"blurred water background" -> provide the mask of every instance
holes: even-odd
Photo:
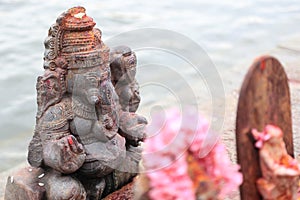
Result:
[[[89,16],[93,17],[97,25],[102,31],[104,40],[110,37],[123,32],[146,27],[163,28],[178,32],[197,42],[207,53],[215,65],[224,81],[225,91],[229,92],[234,88],[238,87],[234,77],[230,77],[229,70],[241,65],[241,70],[246,70],[253,58],[275,47],[282,42],[291,38],[299,36],[300,30],[300,5],[298,0],[289,0],[285,1],[279,0],[246,0],[242,1],[234,0],[202,0],[142,1],[127,0],[123,1],[116,0],[104,1],[95,0],[81,1],[70,0],[66,1],[54,0],[40,1],[36,0],[0,0],[0,127],[0,171],[10,168],[26,160],[27,146],[32,135],[35,123],[36,105],[36,93],[35,89],[36,77],[43,73],[43,41],[51,24],[53,24],[59,14],[73,6],[81,5],[85,7]],[[143,100],[144,112],[158,101],[164,102],[165,91],[158,88],[146,88],[141,90]],[[170,65],[177,65],[182,67],[182,75],[186,71],[178,61],[167,55],[154,57],[156,52],[146,54],[141,52],[137,58],[143,61],[156,59],[156,62],[166,61]],[[168,74],[153,73],[153,77],[160,79],[168,78]],[[202,80],[195,80],[192,73],[186,73],[184,78],[194,82]],[[138,79],[143,79],[143,75],[138,73]]]

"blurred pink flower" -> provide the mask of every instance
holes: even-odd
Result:
[[[255,146],[260,149],[263,146],[264,142],[268,141],[272,136],[277,137],[281,137],[283,135],[282,131],[279,127],[269,124],[268,126],[267,124],[262,132],[260,132],[256,129],[252,129],[252,134],[254,138],[256,141]]]
[[[270,139],[270,135],[265,132],[266,131],[260,132],[256,130],[258,129],[253,129],[252,132],[252,134],[255,140],[256,140],[255,147],[260,148],[262,147],[264,142]]]
[[[199,185],[195,177],[190,177],[188,168],[187,155],[193,155],[200,169],[204,169],[206,174],[210,179],[205,181],[213,181],[214,189],[220,191],[218,197],[222,198],[238,187],[242,182],[242,175],[238,172],[239,166],[232,164],[229,159],[224,145],[219,142],[212,141],[215,145],[209,153],[203,158],[199,157],[200,152],[206,149],[202,148],[212,148],[207,146],[203,147],[203,142],[207,137],[209,125],[206,119],[200,116],[195,112],[188,110],[181,114],[177,109],[172,109],[165,113],[152,118],[153,120],[147,131],[152,137],[146,139],[145,143],[145,147],[143,155],[143,163],[146,170],[150,188],[149,195],[150,199],[160,200],[171,199],[178,199],[191,200],[196,199],[196,190]],[[155,133],[150,131],[154,130],[160,130]]]
[[[202,161],[205,166],[206,166],[207,172],[215,181],[216,186],[220,188],[219,198],[223,198],[234,190],[238,188],[238,187],[242,182],[242,174],[238,172],[240,168],[238,165],[233,165],[230,160],[227,154],[225,146],[222,143],[218,142],[207,156],[199,159],[200,164]]]
[[[148,173],[147,175],[150,180],[150,188],[153,188],[149,191],[149,195],[151,199],[160,200],[171,199],[169,200],[178,199],[185,199],[194,200],[195,198],[193,184],[187,173],[187,168],[186,157],[182,155],[178,160],[174,161],[171,165],[160,170]]]

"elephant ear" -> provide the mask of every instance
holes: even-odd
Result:
[[[65,86],[64,75],[64,70],[58,68],[54,71],[50,70],[46,70],[44,75],[38,77],[36,86],[37,92],[37,101],[38,107],[37,120],[42,117],[43,113],[51,106],[55,104],[60,102],[64,93],[66,92]]]
[[[46,70],[43,76],[39,76],[37,79],[36,90],[37,88],[37,98],[38,110],[36,120],[36,128],[32,139],[29,145],[28,152],[28,161],[32,166],[36,167],[40,167],[43,163],[43,159],[42,152],[43,150],[41,138],[39,132],[40,132],[39,125],[39,120],[43,115],[48,108],[53,105],[60,102],[62,98],[64,93],[66,92],[65,79],[64,80],[65,71],[59,67],[54,70],[46,69]]]

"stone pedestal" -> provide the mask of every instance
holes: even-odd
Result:
[[[124,186],[120,189],[114,192],[103,199],[104,200],[133,200],[134,198],[134,182],[135,181],[131,182]]]
[[[44,199],[45,191],[44,184],[40,179],[44,176],[44,172],[41,168],[27,167],[21,169],[12,175],[8,177],[6,187],[4,200],[42,200]]]

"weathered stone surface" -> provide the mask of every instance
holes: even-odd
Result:
[[[133,200],[134,198],[134,182],[135,181],[131,182],[124,186],[120,189],[114,192],[103,199],[104,200]]]
[[[15,173],[9,176],[7,180],[5,195],[5,200],[41,200],[44,198],[45,192],[44,183],[39,180],[43,177],[44,172],[41,168],[27,167],[21,169]]]
[[[241,187],[241,198],[244,200],[254,200],[262,198],[258,192],[256,185],[256,181],[261,175],[261,170],[259,166],[258,150],[254,147],[254,140],[251,134],[251,130],[255,128],[261,131],[268,124],[273,124],[284,130],[284,141],[286,145],[287,151],[290,155],[294,156],[291,116],[291,111],[290,94],[287,77],[283,68],[279,61],[273,57],[269,56],[264,56],[257,59],[250,68],[245,78],[241,89],[239,98],[236,122],[236,132],[237,148],[238,162],[241,166],[241,170],[243,174],[243,183]]]
[[[50,28],[44,43],[45,47],[44,58],[44,74],[38,77],[36,85],[38,110],[36,118],[36,125],[33,137],[29,145],[28,160],[31,166],[40,167],[47,170],[45,181],[46,199],[50,200],[55,199],[98,200],[115,191],[129,182],[138,172],[138,166],[141,156],[141,142],[145,137],[145,127],[148,121],[143,117],[135,113],[140,103],[140,98],[138,90],[138,84],[135,79],[136,71],[136,57],[134,52],[128,47],[123,46],[115,47],[110,54],[110,49],[102,40],[102,32],[97,28],[93,28],[96,24],[92,18],[86,15],[85,8],[79,6],[72,8],[61,14]],[[19,197],[28,198],[21,190],[12,185],[7,188],[7,193],[16,192]],[[30,182],[23,182],[25,188],[31,188]],[[96,185],[90,185],[91,181]]]

